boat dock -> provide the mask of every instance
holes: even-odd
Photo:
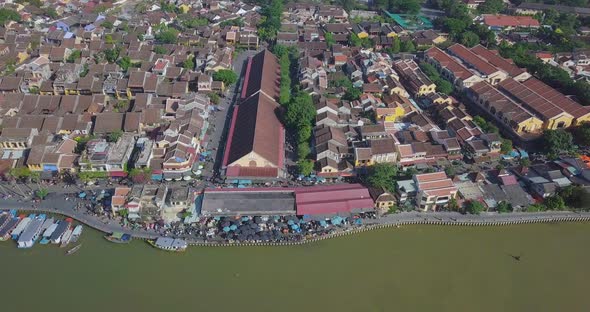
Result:
[[[20,220],[18,217],[12,217],[11,219],[7,221],[5,225],[1,228],[0,229],[0,240],[7,240],[10,236],[11,231],[16,227]]]
[[[28,248],[32,247],[39,236],[41,232],[41,229],[45,220],[45,215],[39,215],[31,220],[26,228],[23,232],[19,237],[17,242],[19,248]]]
[[[59,244],[61,242],[61,238],[66,231],[67,231],[70,226],[70,223],[64,220],[58,222],[57,228],[55,229],[51,235],[50,239],[51,243],[55,244]]]
[[[30,216],[22,218],[21,220],[16,227],[12,230],[11,235],[12,239],[17,240],[18,238],[26,228],[29,224],[34,216],[35,215],[30,215]]]

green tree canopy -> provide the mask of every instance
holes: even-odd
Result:
[[[513,149],[513,144],[511,140],[507,139],[502,139],[501,148],[501,152],[504,154],[506,154],[512,151]]]
[[[401,50],[401,42],[399,38],[397,36],[393,38],[392,46],[391,47],[391,51],[394,53],[399,53]]]
[[[192,58],[187,58],[183,63],[183,68],[189,70],[193,70],[195,66],[195,64],[193,58],[191,57]]]
[[[540,204],[531,204],[533,205],[529,205],[526,210],[528,212],[536,212],[545,211],[546,209],[546,207],[544,205]]]
[[[110,142],[117,142],[122,135],[123,135],[123,131],[121,130],[117,130],[110,133],[109,134],[107,138],[107,141]]]
[[[545,198],[544,203],[548,210],[564,210],[566,209],[566,205],[564,199],[558,194]]]
[[[74,49],[67,58],[66,61],[69,63],[74,63],[77,59],[81,58],[81,52],[82,51]]]
[[[398,173],[398,169],[396,165],[389,163],[377,163],[370,168],[368,179],[368,183],[373,187],[382,188],[390,192],[395,192],[395,186],[396,178]]]
[[[480,39],[478,35],[475,33],[471,31],[467,31],[461,34],[461,44],[462,44],[467,47],[471,48],[480,43]]]
[[[306,124],[310,124],[315,118],[316,113],[316,109],[313,103],[312,99],[310,95],[304,92],[300,91],[294,96],[287,106],[287,110],[285,116],[285,122],[287,126],[293,129],[296,129]]]
[[[166,48],[160,45],[156,45],[153,50],[155,52],[153,53],[160,54],[168,54],[168,52]]]
[[[544,145],[547,151],[549,152],[548,155],[553,158],[563,153],[568,153],[574,151],[575,147],[573,143],[573,136],[568,132],[562,129],[556,130],[548,130],[544,131],[543,136]]]
[[[406,41],[402,41],[401,44],[400,48],[401,52],[407,52],[411,53],[416,51],[416,48],[412,40],[404,40]]]
[[[179,33],[176,29],[172,28],[168,28],[159,32],[155,35],[155,39],[160,42],[170,44],[174,44],[177,42]]]
[[[448,81],[442,78],[439,78],[434,81],[433,81],[436,85],[436,91],[448,95],[452,93],[454,89],[452,84]]]
[[[499,202],[496,208],[497,211],[501,213],[513,212],[513,208],[511,204],[505,201],[500,201],[502,202]]]
[[[15,11],[11,9],[5,8],[0,8],[0,24],[3,25],[10,21],[19,22],[21,19],[20,15]]]
[[[496,14],[502,11],[505,7],[505,3],[501,0],[486,0],[485,2],[480,4],[477,9],[482,14]]]
[[[558,194],[563,199],[567,206],[573,210],[590,210],[590,193],[583,186],[575,185],[569,185],[559,190]]]
[[[314,165],[313,161],[312,161],[308,159],[302,159],[297,162],[297,167],[299,174],[303,175],[304,176],[308,176],[312,174]]]
[[[123,71],[127,71],[130,66],[131,68],[131,64],[132,65],[130,57],[126,56],[124,56],[117,62],[119,66],[120,66]]]
[[[478,215],[479,214],[485,210],[485,206],[480,202],[476,200],[472,200],[468,202],[467,203],[465,207],[466,207],[466,211],[472,214]]]
[[[213,73],[213,80],[218,81],[222,81],[227,86],[234,84],[237,80],[237,74],[232,70],[227,69],[223,69]]]
[[[337,43],[336,42],[334,38],[334,35],[330,32],[326,32],[324,35],[325,40],[329,47],[331,48],[333,44]]]

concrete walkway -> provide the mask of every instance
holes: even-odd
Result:
[[[479,215],[462,214],[454,212],[402,212],[375,219],[367,219],[362,227],[355,230],[365,230],[405,224],[428,224],[470,226],[502,225],[526,223],[576,221],[590,221],[590,212],[548,212],[526,213],[507,213],[503,214],[491,213],[483,213]],[[19,202],[15,200],[3,200],[0,204],[0,210],[17,209],[23,211],[31,211],[61,214],[70,217],[95,229],[105,233],[122,232],[129,234],[136,238],[145,239],[154,239],[161,235],[154,231],[140,230],[134,230],[122,227],[117,221],[97,217],[75,209],[75,202],[58,199],[48,199],[41,202],[37,207],[29,202]],[[188,243],[202,245],[207,243],[199,239],[188,239]],[[341,232],[329,237],[340,236]],[[347,230],[342,232],[351,232]]]

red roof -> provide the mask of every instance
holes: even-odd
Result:
[[[297,215],[323,215],[341,213],[349,213],[354,210],[366,209],[370,209],[374,207],[373,201],[369,193],[368,189],[359,184],[345,184],[343,185],[319,186],[300,188],[295,188],[296,203]]]
[[[539,27],[540,25],[539,21],[530,16],[520,16],[498,15],[484,15],[484,23],[489,26],[496,27]]]
[[[226,171],[226,176],[229,178],[241,177],[245,178],[248,177],[274,178],[278,177],[278,168],[266,167],[251,167],[229,166]]]

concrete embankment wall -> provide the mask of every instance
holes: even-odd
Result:
[[[590,221],[590,217],[553,217],[551,218],[529,219],[506,221],[456,221],[421,220],[400,221],[393,223],[369,225],[359,228],[307,239],[299,241],[283,242],[239,243],[224,243],[202,242],[191,242],[190,246],[211,247],[253,246],[285,246],[300,245],[317,242],[323,240],[349,235],[355,234],[378,229],[382,229],[406,225],[433,225],[456,226],[501,226],[522,224],[543,223],[568,222],[585,222]]]
[[[540,223],[573,222],[586,222],[590,221],[590,216],[558,216],[536,217],[529,217],[520,215],[520,219],[505,221],[497,221],[493,220],[487,221],[454,221],[432,220],[404,220],[394,221],[387,223],[366,225],[360,228],[347,230],[331,234],[305,239],[300,241],[247,243],[209,242],[188,241],[189,245],[193,246],[212,247],[253,246],[286,246],[299,245],[317,242],[323,240],[375,230],[407,225],[471,226],[499,226]],[[111,228],[98,220],[94,220],[90,221],[77,214],[60,211],[45,210],[36,208],[24,208],[20,211],[33,211],[41,213],[56,214],[63,215],[74,219],[101,232],[110,233],[114,231],[120,231],[131,234],[134,238],[146,240],[151,239],[155,239],[160,235],[149,233],[140,233],[119,228]]]

